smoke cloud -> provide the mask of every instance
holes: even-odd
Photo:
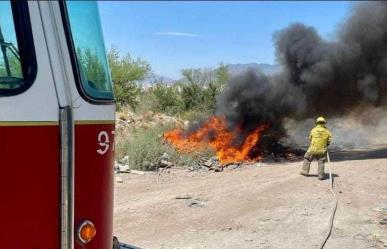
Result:
[[[387,105],[387,2],[364,2],[355,4],[346,21],[338,28],[337,41],[329,42],[320,37],[314,28],[300,23],[295,23],[275,33],[274,38],[277,59],[284,69],[282,73],[272,76],[267,76],[261,73],[251,72],[232,78],[224,92],[218,97],[216,114],[225,116],[231,129],[242,127],[246,134],[253,130],[258,125],[266,123],[270,125],[270,135],[278,140],[285,137],[289,128],[284,123],[293,120],[299,124],[306,124],[318,116],[325,116],[332,120],[340,121],[343,116],[353,115],[354,109],[358,115],[374,108],[381,108]]]

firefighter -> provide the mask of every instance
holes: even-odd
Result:
[[[300,174],[308,177],[311,162],[315,159],[318,161],[318,179],[323,180],[325,175],[324,170],[325,165],[324,164],[327,158],[327,148],[331,142],[332,138],[331,132],[327,129],[326,124],[326,119],[323,117],[318,117],[316,120],[316,125],[311,131],[309,137],[310,145],[304,157],[303,167]]]

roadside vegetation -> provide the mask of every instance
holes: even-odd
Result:
[[[108,57],[117,105],[117,115],[116,146],[116,158],[120,160],[126,157],[126,162],[131,169],[148,170],[153,170],[157,168],[157,163],[163,156],[167,156],[169,161],[178,166],[193,167],[200,156],[209,155],[208,151],[192,154],[179,153],[163,141],[163,132],[180,126],[186,126],[195,121],[204,119],[213,113],[217,97],[224,87],[229,78],[229,74],[226,66],[221,64],[215,69],[202,68],[181,70],[181,79],[172,82],[166,80],[162,77],[153,77],[151,66],[145,60],[138,58],[132,58],[130,54],[122,54],[117,48],[113,47],[108,51]]]

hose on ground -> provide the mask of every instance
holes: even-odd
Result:
[[[328,151],[327,153],[327,157],[329,174],[330,182],[330,191],[334,200],[334,207],[331,214],[329,222],[329,226],[327,231],[323,239],[318,248],[319,249],[323,249],[331,234],[333,228],[333,224],[335,215],[337,208],[338,201],[335,193],[333,189],[333,180],[332,173],[330,165],[330,157]]]

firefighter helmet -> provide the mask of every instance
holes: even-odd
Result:
[[[317,118],[316,121],[317,124],[326,124],[327,123],[325,118],[321,116]]]

